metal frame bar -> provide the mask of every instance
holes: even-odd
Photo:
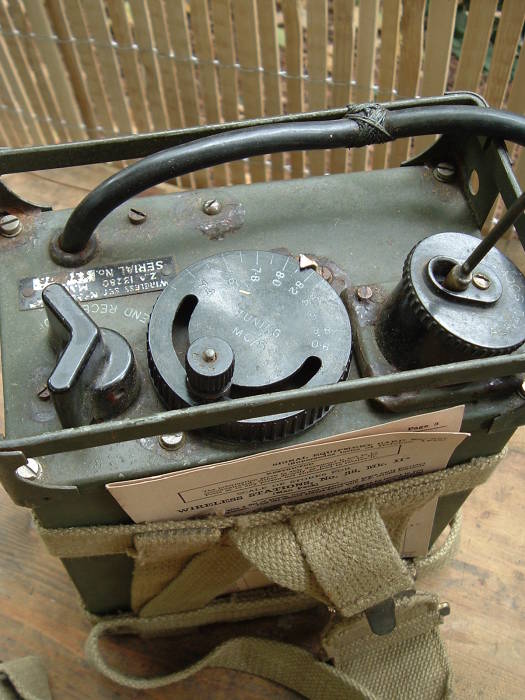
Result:
[[[423,386],[428,388],[516,374],[525,371],[525,353],[511,355],[473,360],[391,374],[382,377],[362,378],[319,387],[276,392],[171,411],[163,411],[147,417],[112,421],[0,442],[0,461],[4,452],[22,451],[27,458],[122,442],[167,433],[205,428],[228,422],[325,405],[332,405],[417,389]]]
[[[0,149],[0,174],[5,174],[117,161],[144,157],[152,153],[204,137],[237,129],[242,129],[269,124],[342,118],[347,112],[347,107],[342,108],[233,122],[175,130],[61,144],[11,149]],[[454,92],[438,97],[401,100],[395,102],[381,103],[384,108],[391,110],[438,104],[473,104],[484,108],[488,104],[477,94],[469,92]]]

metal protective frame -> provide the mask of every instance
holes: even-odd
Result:
[[[227,422],[324,405],[331,405],[404,392],[424,386],[435,387],[510,375],[525,372],[525,353],[480,359],[401,372],[381,377],[364,378],[313,389],[294,389],[171,411],[164,411],[142,418],[116,420],[93,425],[44,433],[36,436],[0,441],[0,462],[4,467],[12,468],[24,463],[27,458],[132,440],[167,433],[205,428]],[[226,131],[265,124],[338,118],[346,115],[346,108],[329,110],[172,131],[58,145],[0,151],[0,173],[26,172],[30,170],[73,166],[141,157],[168,147]],[[504,146],[497,145],[495,154],[497,175],[496,182],[507,206],[521,193]],[[407,100],[384,104],[388,110],[438,104],[472,104],[482,108],[487,106],[483,99],[473,92],[448,93],[442,97]],[[488,213],[492,202],[481,204],[466,188],[465,194],[478,220]],[[429,151],[409,163],[414,164],[428,160],[427,154],[439,155],[441,146],[439,141]],[[523,245],[525,239],[525,215],[516,225]],[[11,196],[4,185],[4,194]]]

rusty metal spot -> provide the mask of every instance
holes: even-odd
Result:
[[[205,234],[210,240],[223,240],[225,236],[234,232],[241,228],[245,221],[246,211],[244,205],[240,203],[222,202],[222,208],[220,212],[211,216],[202,213],[199,217],[198,226],[201,232]]]

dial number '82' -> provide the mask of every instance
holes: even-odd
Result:
[[[295,286],[291,286],[288,291],[289,291],[289,293],[293,295],[297,295],[298,294],[300,289],[304,288],[304,283],[300,282],[302,281],[297,280],[295,284]]]

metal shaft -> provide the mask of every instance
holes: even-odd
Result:
[[[462,273],[466,275],[470,274],[488,252],[498,241],[508,229],[512,226],[522,213],[525,208],[525,191],[521,194],[502,217],[494,226],[489,233],[479,244],[463,263],[461,267]]]

